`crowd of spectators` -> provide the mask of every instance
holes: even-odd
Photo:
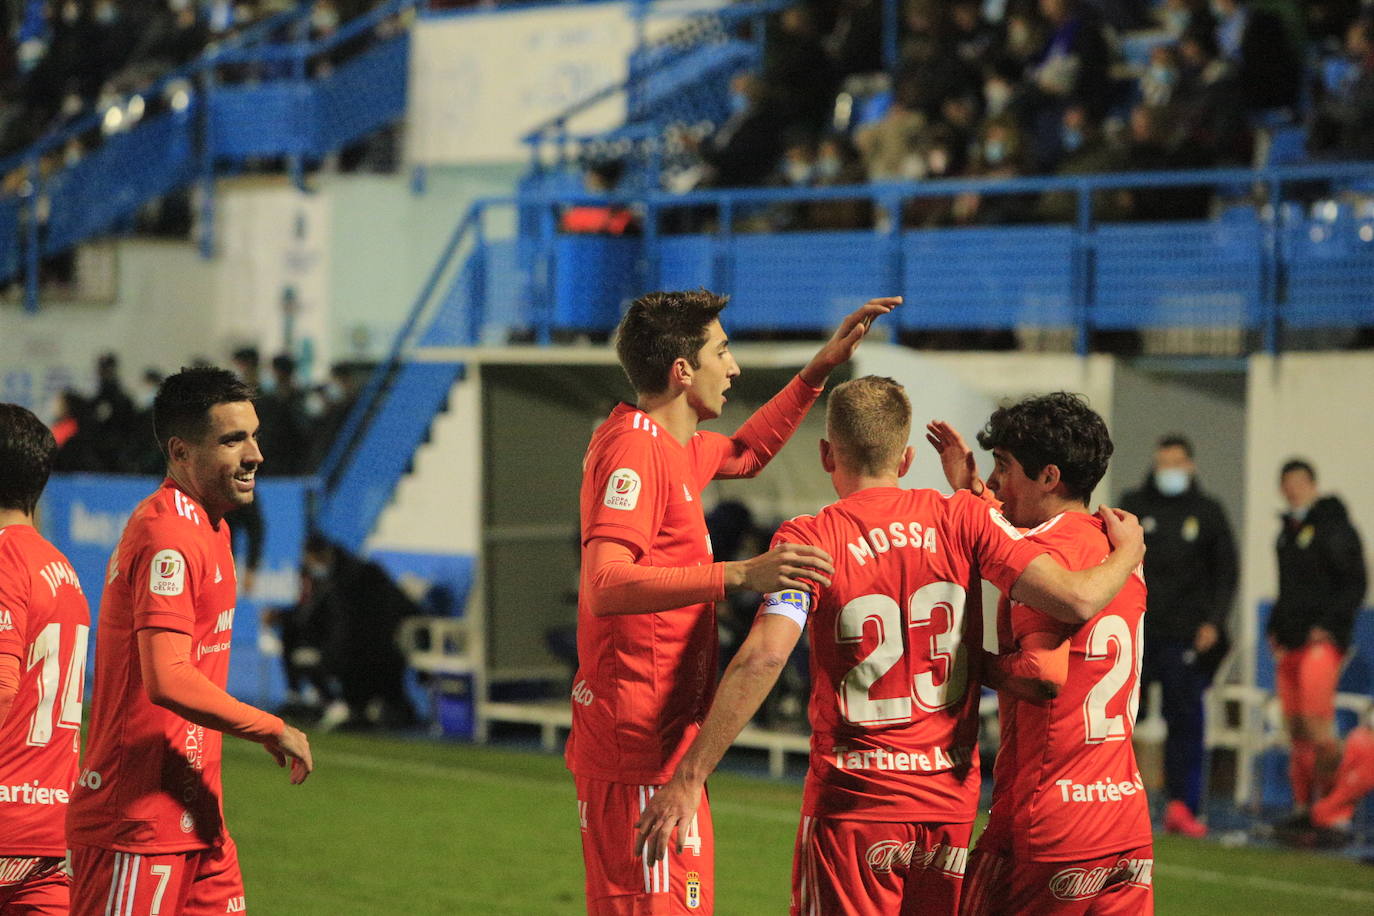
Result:
[[[729,120],[708,136],[687,140],[696,160],[665,179],[670,188],[758,186],[809,187],[952,177],[1002,177],[1240,166],[1262,162],[1269,132],[1286,124],[1309,129],[1311,155],[1353,158],[1374,155],[1374,8],[1355,0],[1296,2],[1237,0],[902,0],[898,66],[883,72],[882,0],[811,0],[786,9],[769,29],[761,69],[733,77]],[[967,195],[920,200],[903,215],[907,225],[948,225],[1072,219],[1074,195]],[[1211,202],[1208,194],[1186,190],[1101,192],[1093,203],[1099,217],[1119,220],[1203,216]],[[873,224],[868,207],[830,203],[778,209],[762,217],[762,228],[859,228]]]
[[[155,83],[193,61],[209,48],[229,41],[251,26],[299,5],[295,0],[0,0],[0,24],[5,40],[0,42],[0,157],[13,154],[93,112],[105,113],[97,128],[71,139],[44,162],[46,169],[76,161],[104,136],[124,130],[160,111],[184,107],[189,87],[172,83],[161,94],[145,95]],[[312,40],[329,36],[343,23],[375,6],[380,0],[312,0],[307,32]],[[234,79],[256,76],[228,67],[223,75]],[[23,180],[22,174],[7,176],[7,185]],[[315,68],[330,66],[327,59],[311,64]]]
[[[97,358],[97,386],[92,394],[69,387],[58,395],[52,428],[59,447],[54,463],[55,471],[161,474],[166,462],[157,448],[152,425],[152,401],[165,374],[159,368],[145,368],[132,388],[125,387],[117,354],[106,353]],[[270,378],[264,377],[257,348],[246,347],[235,350],[232,357],[233,370],[260,394],[254,402],[261,425],[259,440],[265,458],[261,474],[275,476],[306,475],[317,471],[359,393],[363,372],[351,363],[335,363],[325,384],[307,387],[298,381],[296,360],[288,354],[279,354],[270,361]],[[210,365],[207,360],[196,358],[194,365]]]

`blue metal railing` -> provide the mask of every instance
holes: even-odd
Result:
[[[664,135],[674,123],[715,123],[723,119],[726,86],[729,75],[737,69],[761,64],[766,18],[793,4],[795,0],[752,0],[693,15],[680,27],[652,41],[643,40],[631,55],[626,79],[595,92],[528,131],[523,140],[529,146],[533,174],[579,161],[587,149],[629,143],[650,172],[656,169],[668,140]],[[618,96],[625,98],[626,124],[606,132],[574,134],[568,126],[580,115]],[[674,72],[694,55],[714,50],[719,52],[698,70],[687,68]],[[640,3],[634,9],[642,25],[646,4]],[[735,34],[747,29],[748,41],[736,40]],[[675,91],[663,92],[665,82]],[[698,98],[704,93],[712,99]]]
[[[995,181],[966,179],[802,189],[729,189],[622,197],[521,195],[522,227],[531,233],[532,295],[541,341],[561,326],[610,330],[620,301],[644,289],[705,285],[738,298],[731,319],[756,330],[804,328],[786,305],[791,297],[841,303],[875,290],[904,292],[915,302],[932,302],[930,309],[905,309],[903,321],[921,321],[927,327],[1013,327],[1020,323],[1075,327],[1077,351],[1087,352],[1092,331],[1208,323],[1257,330],[1265,350],[1278,350],[1281,328],[1364,322],[1374,323],[1374,218],[1358,219],[1337,207],[1332,219],[1309,219],[1288,192],[1298,186],[1309,197],[1314,183],[1361,189],[1374,183],[1374,162],[1283,167],[1042,177]],[[1052,191],[1072,195],[1074,219],[1068,223],[911,229],[900,218],[910,201],[961,196],[1041,195]],[[1100,223],[1093,214],[1094,195],[1108,189],[1164,190],[1195,187],[1245,199],[1220,219],[1140,223]],[[839,231],[748,232],[735,225],[740,218],[825,201],[860,201],[884,216],[874,228]],[[556,232],[556,212],[572,204],[631,206],[642,212],[643,236],[590,243]],[[666,215],[708,214],[711,231],[666,233]],[[594,276],[605,265],[625,278],[620,288],[609,289]],[[567,302],[579,287],[595,290],[596,301]],[[1334,272],[1347,284],[1343,293],[1321,283]],[[830,320],[823,311],[811,313],[818,328]],[[1263,195],[1264,205],[1249,203],[1253,192]],[[566,269],[584,271],[569,279]]]

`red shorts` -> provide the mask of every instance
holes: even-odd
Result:
[[[705,790],[694,822],[683,837],[683,852],[670,848],[665,859],[650,867],[634,848],[637,820],[658,787],[613,783],[578,776],[575,780],[586,875],[586,893],[589,916],[659,916],[663,914],[712,914],[714,903],[714,848],[711,815]]]
[[[221,916],[225,913],[245,913],[243,884],[234,841],[228,838],[222,846],[186,853],[144,855],[86,846],[74,846],[71,852],[73,872],[71,899],[71,916]]]
[[[1154,913],[1152,880],[1153,858],[1152,845],[1086,860],[1050,862],[1034,861],[1016,862],[983,848],[981,844],[970,855],[969,877],[960,912],[962,916],[1147,916]]]
[[[1282,710],[1287,717],[1297,715],[1328,719],[1335,716],[1335,696],[1343,658],[1339,648],[1328,642],[1314,642],[1292,650],[1280,650],[1277,661],[1276,687]]]
[[[859,821],[831,818],[802,816],[794,853],[791,916],[821,916],[843,913],[847,916],[888,916],[892,914],[953,914],[957,912],[973,825]]]
[[[69,875],[63,867],[65,861],[59,857],[28,857],[10,856],[0,858],[0,916],[65,916],[68,912],[69,890]]]

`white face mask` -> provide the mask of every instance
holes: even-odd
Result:
[[[1155,469],[1153,477],[1156,489],[1165,496],[1177,496],[1186,492],[1191,483],[1192,476],[1187,470],[1180,468]]]

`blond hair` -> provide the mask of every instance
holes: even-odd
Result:
[[[848,381],[836,387],[829,396],[827,408],[827,436],[836,455],[836,460],[850,470],[871,475],[893,470],[900,464],[902,454],[909,441],[912,412],[910,402],[902,385],[890,378],[870,375]]]

